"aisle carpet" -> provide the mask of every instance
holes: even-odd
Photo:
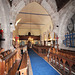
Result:
[[[31,63],[33,74],[34,75],[61,75],[51,66],[41,57],[36,54],[32,49],[28,49],[28,51]]]

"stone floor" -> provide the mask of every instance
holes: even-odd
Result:
[[[29,59],[29,75],[33,75],[32,69],[30,61],[30,57]]]

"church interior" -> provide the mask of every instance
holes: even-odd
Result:
[[[0,75],[75,75],[75,0],[0,0]]]

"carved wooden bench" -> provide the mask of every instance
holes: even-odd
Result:
[[[48,51],[50,47],[51,46],[36,46],[34,45],[33,47],[35,50],[36,51],[40,54],[46,54],[47,56]]]
[[[65,72],[65,68],[68,68],[69,71],[69,75],[71,75],[72,72],[74,72],[75,73],[75,68],[74,67],[75,67],[75,52],[71,52],[71,51],[70,52],[69,51],[62,51],[60,50],[59,51],[55,53],[55,52],[53,52],[53,49],[51,50],[51,52],[50,52],[50,57],[49,57],[50,62],[51,62],[56,65],[56,66],[59,65],[59,69],[60,69],[60,66],[62,61],[63,71]],[[54,63],[53,61],[55,61]],[[57,64],[58,61],[58,64]],[[66,65],[66,64],[68,64]],[[68,66],[67,66],[68,65]]]
[[[8,74],[9,71],[12,67],[15,62],[17,57],[15,56],[17,56],[17,52],[16,51],[12,52],[10,51],[12,50],[8,50],[3,52],[0,54],[0,75],[6,74],[4,75]]]
[[[27,53],[25,53],[27,52],[23,53],[23,56],[19,65],[18,70],[16,73],[17,74],[23,75],[27,75]]]

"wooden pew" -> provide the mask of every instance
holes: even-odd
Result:
[[[0,53],[4,51],[4,49],[2,48],[0,48]]]
[[[22,75],[27,75],[27,52],[26,52],[22,54],[24,55],[23,56],[21,60],[20,64],[18,68],[17,74],[21,73],[19,74]]]
[[[43,54],[47,55],[48,51],[50,47],[51,46],[35,46],[34,44],[33,49],[39,54]]]
[[[72,70],[72,66],[74,66],[75,68],[74,64],[75,66],[75,52],[73,51],[68,51],[62,50],[58,50],[58,52],[54,53],[53,50],[53,48],[50,53],[50,58],[49,56],[50,63],[51,61],[54,65],[55,62],[56,67],[57,65],[57,61],[59,63],[58,66],[59,64],[59,69],[60,71],[60,67],[61,63],[60,63],[62,59],[63,71],[64,71],[63,74],[65,75],[65,68],[69,68],[68,69],[69,71],[69,75],[71,75],[72,71],[73,72],[75,73],[75,70]],[[66,62],[67,62],[69,66],[67,67],[66,66]],[[53,61],[54,59],[56,61],[54,62]],[[51,60],[52,59],[52,62]]]
[[[60,55],[62,55],[70,59],[75,60],[75,51],[65,50],[63,49],[58,51]]]
[[[5,57],[11,53],[11,50],[9,50],[5,51],[1,52],[1,53],[3,56],[4,57]]]
[[[2,52],[0,55],[0,75],[4,75],[8,74],[9,71],[12,67],[16,60],[17,56],[17,51],[11,52],[11,50],[9,50]]]

